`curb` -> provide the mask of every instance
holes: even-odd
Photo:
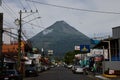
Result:
[[[104,77],[113,78],[115,78],[120,77],[120,76],[114,75],[103,74]]]

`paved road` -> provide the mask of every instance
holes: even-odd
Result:
[[[56,67],[54,68],[53,68],[47,71],[40,73],[39,76],[35,77],[32,77],[26,78],[23,80],[98,80],[89,75],[77,74],[73,74],[72,71],[66,68],[62,67]]]

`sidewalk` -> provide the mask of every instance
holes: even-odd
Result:
[[[100,74],[102,75],[95,75],[96,78],[98,78],[98,80],[120,80],[120,76],[114,75]]]
[[[117,75],[111,75],[103,74],[103,76],[111,79],[112,80],[120,80],[120,74],[119,76]]]
[[[92,72],[88,72],[88,74],[92,76],[98,80],[120,80],[120,76],[114,75],[101,74],[97,74]]]

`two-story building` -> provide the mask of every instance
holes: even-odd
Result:
[[[15,69],[16,68],[17,70],[18,65],[17,67],[18,59],[18,50],[19,46],[18,48],[18,42],[12,42],[9,44],[3,44],[2,47],[2,52],[4,59],[4,67],[10,69]],[[21,48],[20,61],[20,70],[23,71],[24,71],[24,66],[25,68],[24,64],[25,58],[27,56],[27,52],[31,52],[32,51],[32,47],[29,45],[31,44],[29,44],[24,41],[22,41],[21,44]]]
[[[108,74],[119,74],[120,76],[120,26],[112,28],[112,37],[106,38],[108,39],[100,40],[102,41],[93,48],[99,48],[104,49],[102,48],[107,49],[108,49],[108,60],[103,61],[103,73],[107,71],[108,71]]]

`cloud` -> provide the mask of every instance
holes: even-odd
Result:
[[[35,10],[38,9],[39,13],[35,13],[34,15],[30,16],[25,19],[24,20],[28,21],[38,16],[42,17],[41,18],[30,22],[40,26],[45,27],[43,28],[39,28],[32,25],[23,25],[23,29],[26,29],[26,34],[31,33],[31,29],[35,34],[36,31],[36,34],[44,29],[48,27],[57,21],[62,20],[66,21],[69,24],[81,32],[91,37],[91,35],[92,35],[97,32],[102,33],[111,32],[113,26],[114,27],[119,26],[119,23],[120,19],[119,14],[111,14],[99,13],[84,11],[68,9],[64,8],[60,8],[47,5],[39,4],[40,3],[35,3],[24,0],[18,1],[20,0],[5,0],[6,4],[16,13],[7,12],[1,7],[0,11],[1,10],[4,12],[5,16],[5,20],[9,22],[13,27],[14,25],[13,21],[17,18],[19,18],[19,13],[17,13],[21,10],[24,11],[24,7],[29,13],[32,8],[33,11],[37,11]],[[120,12],[119,7],[120,9],[120,4],[119,6],[120,0],[33,0],[36,1],[51,4],[62,6],[70,7],[75,8],[90,10],[99,11],[116,12]],[[23,17],[27,15],[29,15],[23,13]],[[15,18],[10,17],[12,16],[15,17]],[[32,34],[31,38],[33,36]],[[28,28],[30,29],[27,29]]]

